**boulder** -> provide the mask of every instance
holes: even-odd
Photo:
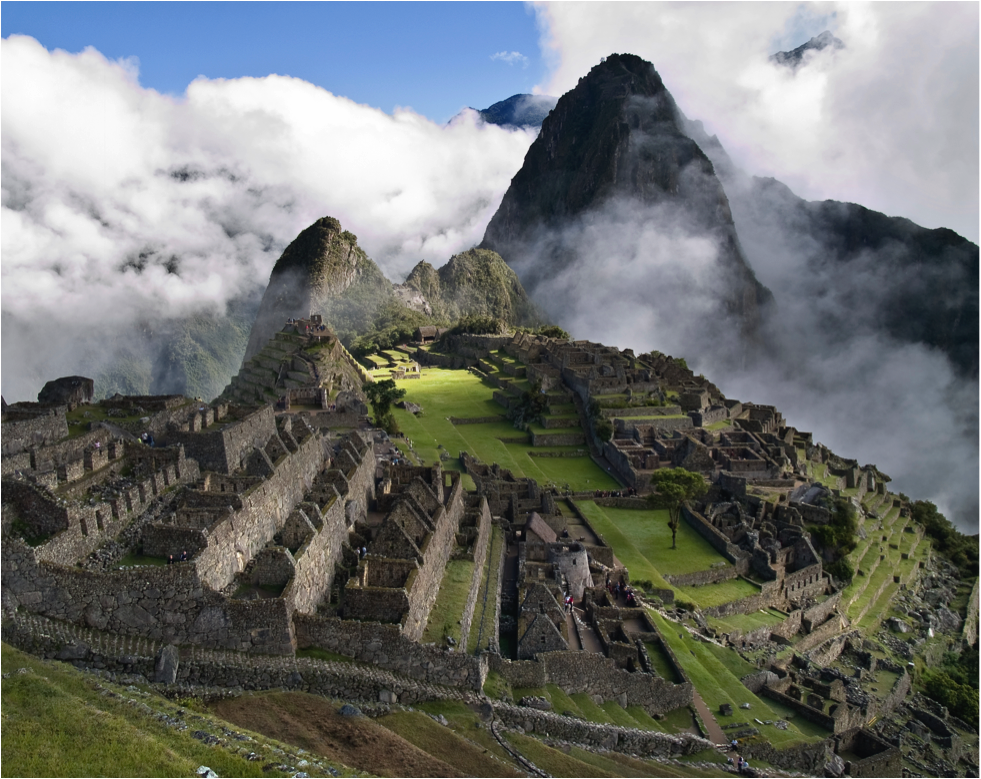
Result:
[[[179,666],[179,649],[174,645],[166,645],[161,650],[157,658],[155,666],[154,680],[156,683],[169,684],[175,683]]]

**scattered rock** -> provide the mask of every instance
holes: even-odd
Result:
[[[350,704],[344,704],[338,711],[339,716],[350,717],[363,716],[362,710]]]

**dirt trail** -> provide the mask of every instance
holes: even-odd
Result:
[[[729,741],[715,719],[713,715],[704,702],[697,691],[693,691],[693,704],[707,730],[707,735],[710,740],[717,744],[728,744]]]

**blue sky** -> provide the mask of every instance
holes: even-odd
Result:
[[[337,94],[391,112],[396,106],[409,107],[437,122],[444,122],[465,106],[484,108],[515,93],[528,92],[545,76],[534,12],[522,3],[280,2],[227,3],[223,2],[4,2],[0,25],[4,39],[12,34],[28,34],[50,50],[57,48],[76,53],[91,45],[109,59],[138,58],[141,86],[180,96],[199,74],[211,78],[261,77],[274,73],[301,78]],[[502,52],[516,52],[526,59],[492,57]]]

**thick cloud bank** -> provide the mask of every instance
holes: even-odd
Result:
[[[892,216],[903,216],[927,227],[947,227],[978,243],[979,11],[977,3],[542,3],[536,9],[545,32],[545,53],[553,59],[552,78],[539,91],[560,96],[605,55],[629,52],[650,60],[687,116],[705,121],[709,134],[717,134],[734,161],[752,175],[776,177],[808,200],[832,199],[859,203]],[[797,71],[767,60],[776,51],[793,49],[826,28],[843,41],[845,49],[811,52]]]
[[[140,87],[133,63],[109,61],[92,48],[78,54],[46,50],[30,37],[12,36],[2,42],[2,231],[3,393],[8,400],[32,399],[45,379],[76,372],[94,376],[107,354],[97,348],[160,318],[224,312],[227,304],[261,291],[280,252],[299,231],[323,215],[336,216],[389,276],[397,280],[422,258],[438,264],[477,242],[535,133],[485,125],[469,110],[444,127],[408,110],[389,115],[294,78],[277,76],[193,82],[180,100]]]

